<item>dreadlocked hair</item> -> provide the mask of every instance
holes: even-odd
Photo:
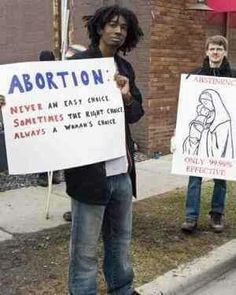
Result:
[[[96,11],[94,15],[90,16],[84,16],[83,19],[87,28],[88,34],[91,41],[91,46],[96,46],[99,44],[100,36],[99,32],[104,28],[106,24],[112,20],[116,16],[122,16],[126,20],[128,28],[127,31],[127,36],[125,41],[119,49],[119,51],[122,51],[124,55],[128,52],[135,48],[137,44],[143,36],[143,32],[139,25],[138,20],[135,14],[130,10],[126,8],[116,5],[111,6],[106,6],[101,8]]]

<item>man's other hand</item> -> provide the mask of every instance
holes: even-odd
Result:
[[[128,105],[133,101],[132,96],[130,92],[129,79],[126,77],[122,75],[118,74],[116,74],[114,78],[117,84],[117,85],[121,92],[122,96],[123,99],[125,104]]]
[[[0,96],[0,109],[4,104],[5,106],[6,101],[5,100],[5,96],[1,95]]]

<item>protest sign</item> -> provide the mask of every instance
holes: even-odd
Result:
[[[85,165],[120,157],[125,155],[125,130],[123,102],[120,91],[117,87],[114,78],[116,69],[113,58],[104,58],[100,59],[20,63],[0,66],[0,93],[6,97],[6,104],[2,109],[5,128],[5,134],[9,174],[31,173],[56,170]]]
[[[172,173],[222,179],[236,180],[236,105],[235,101],[236,85],[236,79],[212,76],[188,75],[183,74],[181,78],[176,130],[176,150],[173,155],[172,169]]]

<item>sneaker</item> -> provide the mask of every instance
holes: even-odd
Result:
[[[183,231],[188,233],[192,233],[197,227],[197,222],[196,220],[186,219],[184,223],[182,224],[181,229]]]
[[[221,233],[224,229],[224,224],[223,215],[219,213],[214,212],[212,213],[211,214],[211,226],[215,233]]]
[[[72,220],[71,211],[67,211],[69,212],[65,212],[63,215],[64,220],[68,222],[71,222]]]

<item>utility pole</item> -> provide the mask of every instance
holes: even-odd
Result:
[[[61,0],[53,0],[53,50],[55,55],[57,59],[61,59]]]

